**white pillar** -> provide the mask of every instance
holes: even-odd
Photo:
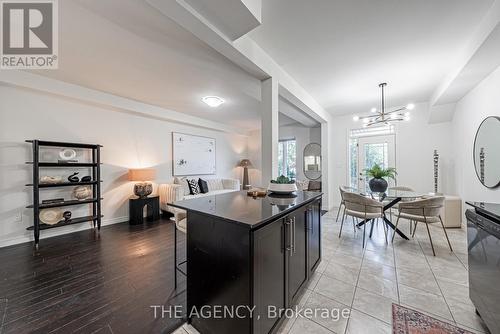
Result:
[[[322,170],[322,191],[324,194],[323,196],[322,207],[325,210],[330,210],[334,206],[333,195],[335,191],[334,184],[334,177],[333,173],[334,169],[333,162],[334,160],[332,146],[332,139],[331,121],[329,122],[323,122],[321,125]]]
[[[262,81],[261,86],[262,109],[261,128],[262,175],[262,186],[266,187],[269,181],[276,178],[278,173],[278,135],[279,130],[278,101],[279,97],[278,82],[275,78],[270,78]]]

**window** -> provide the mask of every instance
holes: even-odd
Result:
[[[296,179],[296,139],[291,139],[289,140],[280,140],[278,148],[278,175],[282,175],[286,176],[291,179]]]

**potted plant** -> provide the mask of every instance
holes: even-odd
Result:
[[[295,182],[296,181],[285,176],[281,175],[275,180],[271,180],[268,187],[268,190],[273,193],[282,194],[290,194],[298,190]]]
[[[385,178],[390,178],[394,180],[397,174],[396,169],[391,167],[387,168],[381,168],[378,164],[374,164],[371,168],[365,170],[365,176],[373,178],[369,182],[369,187],[372,192],[378,192],[382,193],[386,191],[388,187],[388,184]]]

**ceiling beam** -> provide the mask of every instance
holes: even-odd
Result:
[[[448,76],[443,81],[438,87],[431,98],[430,102],[430,106],[448,105],[456,103],[493,71],[500,66],[500,0],[496,0],[489,11],[480,24],[474,34],[470,42],[456,63],[455,70]],[[449,120],[453,117],[453,113],[449,113],[448,108],[434,108],[430,116],[431,118]],[[442,111],[447,110],[448,117],[438,116],[433,115],[433,113]]]
[[[306,127],[314,127],[320,125],[315,120],[307,116],[305,113],[283,97],[280,95],[279,104],[279,112],[301,124]]]
[[[233,41],[249,32],[257,27],[261,24],[261,16],[262,0],[248,0],[244,1],[240,0],[185,0],[178,2],[185,7],[191,6],[191,12],[195,11],[200,15],[210,22],[222,33],[229,39]]]
[[[241,37],[233,42],[225,35],[211,22],[204,17],[190,6],[185,6],[184,0],[146,0],[146,2],[163,14],[173,20],[181,26],[192,33],[198,38],[249,73],[260,80],[265,80],[271,77],[278,79],[280,90],[285,89],[306,107],[302,110],[321,123],[330,120],[331,115],[325,111],[319,103],[285,71],[256,43],[247,35]]]

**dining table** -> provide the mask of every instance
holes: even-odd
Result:
[[[365,191],[361,191],[356,189],[351,188],[351,192],[357,193],[363,196],[369,197],[384,203],[384,213],[394,207],[398,203],[402,201],[411,201],[417,199],[429,195],[413,191],[401,190],[389,189],[383,193],[377,192],[373,192],[369,190]],[[392,221],[384,214],[383,218],[386,225],[392,229],[405,240],[410,240],[401,230],[396,228]],[[360,227],[367,223],[373,219],[368,219],[360,222],[355,226]],[[374,224],[372,224],[369,237],[372,236]]]

